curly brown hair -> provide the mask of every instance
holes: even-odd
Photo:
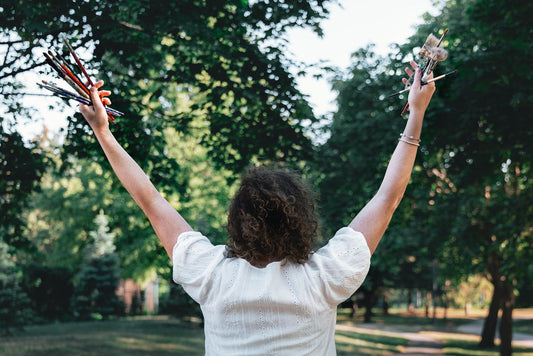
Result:
[[[227,256],[244,258],[253,265],[263,265],[275,261],[281,261],[285,259],[298,263],[304,263],[308,259],[318,228],[313,191],[305,184],[297,173],[285,169],[261,167],[249,168],[242,178],[240,186],[234,197],[229,209],[227,229],[229,235],[227,242]]]

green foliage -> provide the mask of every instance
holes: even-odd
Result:
[[[21,259],[28,262],[37,261],[44,265],[52,267],[63,267],[73,271],[80,264],[83,257],[82,252],[90,241],[89,231],[93,230],[94,220],[97,216],[100,209],[110,211],[117,220],[124,219],[124,215],[135,216],[139,218],[140,212],[131,199],[124,190],[116,190],[111,179],[113,173],[104,171],[97,163],[85,161],[73,160],[70,169],[60,172],[57,168],[62,162],[51,151],[50,155],[54,163],[43,177],[40,191],[35,193],[31,197],[32,203],[24,214],[27,224],[25,235],[32,244],[36,252],[29,254],[18,254]],[[144,223],[132,218],[126,224],[118,225],[125,229],[132,228]]]
[[[420,27],[419,34],[439,26],[451,28],[446,44],[451,56],[444,67],[459,69],[459,78],[439,84],[439,97],[429,114],[424,134],[428,138],[426,142],[440,162],[435,168],[444,173],[457,188],[457,192],[441,200],[454,200],[456,209],[447,244],[448,250],[456,253],[447,256],[450,265],[463,266],[471,271],[472,259],[477,270],[485,269],[488,256],[495,253],[501,260],[502,272],[510,283],[520,283],[529,268],[524,268],[531,260],[530,249],[524,248],[533,242],[533,238],[529,226],[533,218],[531,174],[531,162],[533,131],[527,118],[533,110],[533,77],[530,72],[524,73],[521,68],[528,66],[526,58],[532,55],[531,39],[532,29],[527,24],[533,14],[533,4],[527,1],[507,2],[498,0],[484,1],[448,1],[438,16],[427,19],[427,24]],[[443,190],[436,195],[447,195]]]
[[[434,17],[428,15],[407,43],[397,47],[385,58],[379,58],[368,48],[356,51],[349,77],[337,81],[334,86],[338,92],[338,110],[331,125],[331,138],[319,151],[320,183],[325,227],[329,234],[350,220],[377,190],[397,137],[405,122],[394,111],[407,99],[379,100],[386,95],[402,88],[400,77],[405,76],[403,69],[430,32],[436,34],[447,28],[451,29],[444,42],[450,57],[437,67],[437,74],[454,69],[460,70],[458,77],[437,82],[437,91],[427,111],[422,134],[422,144],[407,191],[375,255],[368,279],[362,287],[373,291],[386,284],[406,287],[431,288],[431,263],[438,260],[437,281],[449,279],[456,284],[466,275],[485,271],[490,255],[498,256],[504,281],[519,287],[530,273],[532,234],[530,223],[533,219],[531,173],[531,162],[533,130],[528,120],[533,109],[533,80],[527,61],[531,56],[531,26],[526,25],[533,14],[533,4],[527,1],[509,2],[501,0],[465,0],[461,1],[440,1],[441,13]]]
[[[0,120],[0,235],[0,241],[4,241],[11,246],[29,248],[27,239],[25,239],[22,233],[24,225],[21,214],[28,202],[28,197],[35,188],[41,177],[45,168],[43,157],[36,146],[30,147],[25,146],[21,136],[16,132],[5,129]]]
[[[217,164],[239,172],[255,157],[294,161],[308,156],[312,146],[304,133],[304,126],[315,119],[303,95],[296,88],[294,77],[287,71],[290,61],[284,54],[284,43],[278,39],[288,27],[309,25],[319,32],[318,21],[327,14],[326,1],[318,0],[296,2],[288,1],[275,2],[255,1],[252,5],[242,1],[209,1],[149,2],[138,0],[67,2],[58,2],[9,0],[2,3],[3,15],[0,24],[5,40],[2,44],[10,49],[9,58],[0,68],[0,82],[26,70],[42,71],[42,61],[31,54],[50,44],[62,49],[57,36],[65,33],[79,53],[82,48],[91,50],[92,56],[84,53],[83,59],[91,58],[89,68],[98,71],[97,76],[112,85],[114,106],[126,112],[126,116],[114,125],[113,130],[119,140],[143,166],[153,161],[155,183],[171,184],[165,179],[180,167],[164,156],[162,133],[168,126],[180,131],[188,131],[188,125],[194,117],[208,117],[207,130],[201,137],[201,141]],[[76,115],[69,119],[66,152],[81,157],[100,156],[82,118]],[[188,95],[190,103],[187,107],[178,107],[171,96],[176,89]],[[5,88],[12,89],[8,82],[4,82]]]
[[[202,313],[199,304],[194,301],[184,290],[183,287],[170,281],[168,294],[161,297],[160,314],[171,315],[179,318],[192,317],[190,316],[202,318]]]
[[[472,275],[469,276],[455,288],[451,291],[447,293],[447,298],[452,302],[452,307],[464,309],[468,302],[471,306],[478,309],[488,309],[493,291],[493,287],[489,281],[482,275]]]
[[[49,322],[71,320],[72,318],[71,298],[73,297],[74,287],[72,283],[73,276],[73,272],[69,269],[62,267],[50,267],[34,262],[23,266],[22,271],[23,288],[27,295],[30,301],[30,306],[33,313],[33,321],[38,322]]]
[[[29,322],[29,311],[28,307],[29,301],[21,286],[21,275],[8,251],[8,245],[0,240],[0,332],[3,334],[10,334],[12,329],[18,329]]]
[[[110,316],[119,314],[123,311],[123,307],[120,302],[116,293],[120,280],[120,276],[119,261],[118,257],[114,252],[115,247],[113,243],[114,234],[108,232],[108,219],[101,211],[94,221],[97,229],[89,234],[93,239],[92,243],[86,248],[85,256],[77,276],[75,286],[75,294],[73,302],[74,312],[77,317],[81,319],[102,318],[106,319]]]

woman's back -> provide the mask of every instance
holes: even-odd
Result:
[[[309,260],[303,264],[291,262],[273,262],[262,268],[255,267],[242,258],[226,258],[224,246],[214,246],[198,232],[190,232],[181,235],[174,249],[174,280],[183,285],[185,289],[201,306],[205,321],[206,355],[236,355],[305,355],[309,354],[335,355],[334,337],[337,305],[352,295],[365,278],[370,262],[370,253],[363,236],[348,228],[342,228],[326,246],[310,256]]]

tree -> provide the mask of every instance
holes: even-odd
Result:
[[[425,15],[425,21],[407,43],[396,47],[386,60],[374,61],[372,56],[360,51],[356,53],[351,77],[338,83],[339,97],[339,111],[334,118],[331,138],[321,151],[325,158],[321,162],[326,168],[321,185],[326,199],[326,214],[337,227],[346,211],[354,214],[377,188],[387,159],[381,152],[390,152],[394,136],[401,130],[398,124],[402,120],[390,121],[386,117],[399,102],[376,100],[381,95],[401,89],[399,78],[415,49],[423,43],[428,34],[450,29],[445,41],[450,57],[437,67],[437,73],[459,68],[459,78],[439,82],[437,91],[426,114],[419,157],[413,172],[412,181],[373,261],[373,269],[389,270],[385,261],[378,260],[390,243],[396,245],[393,262],[409,255],[409,246],[428,246],[425,252],[417,249],[416,261],[424,261],[421,270],[431,270],[423,265],[435,258],[439,265],[440,277],[457,281],[472,273],[486,272],[494,286],[494,295],[480,346],[487,347],[494,345],[497,311],[503,309],[500,331],[502,355],[511,354],[511,325],[515,291],[530,272],[532,234],[529,222],[533,220],[531,174],[532,130],[527,118],[533,110],[532,73],[524,74],[521,69],[528,66],[527,59],[531,53],[531,28],[526,25],[533,13],[533,4],[526,1],[517,2],[465,0],[440,2],[441,13],[435,16]],[[338,210],[327,201],[338,203],[348,199],[349,203]],[[401,277],[404,267],[397,263],[391,271]],[[386,78],[391,74],[398,76],[392,81]]]
[[[403,130],[404,120],[400,118],[391,102],[379,99],[380,95],[390,92],[400,78],[394,78],[387,74],[393,65],[391,59],[375,54],[371,46],[355,52],[352,56],[353,63],[347,76],[339,76],[332,86],[338,93],[337,101],[338,109],[329,128],[332,137],[318,150],[316,162],[321,173],[318,182],[321,198],[321,215],[324,221],[325,235],[330,236],[341,226],[347,225],[350,221],[377,192],[399,134]],[[360,290],[365,294],[364,302],[366,309],[365,320],[370,321],[372,307],[375,305],[382,290],[391,287],[431,289],[431,264],[436,255],[428,246],[428,242],[433,236],[430,230],[416,223],[413,210],[420,216],[428,216],[427,196],[416,192],[409,185],[404,199],[376,253],[368,276]],[[422,180],[425,175],[422,159],[418,157],[413,175]]]
[[[237,172],[247,166],[252,158],[294,161],[310,156],[311,144],[304,132],[304,125],[314,121],[312,112],[303,95],[296,88],[294,78],[287,69],[291,62],[284,54],[283,42],[278,39],[288,27],[311,26],[319,32],[318,21],[327,15],[326,0],[269,2],[265,1],[209,1],[149,2],[138,0],[70,2],[62,1],[56,2],[9,0],[2,3],[3,14],[0,24],[3,33],[1,45],[6,47],[6,59],[0,66],[0,85],[6,91],[14,89],[8,78],[29,70],[44,72],[43,62],[32,53],[53,44],[56,49],[62,48],[57,35],[64,33],[76,49],[94,48],[88,66],[113,87],[113,104],[127,115],[113,126],[114,132],[132,155],[144,166],[154,161],[154,179],[164,184],[171,173],[179,169],[177,164],[163,155],[162,134],[165,128],[172,127],[181,132],[186,131],[193,117],[207,117],[207,131],[201,137],[202,144],[209,149],[209,154],[217,163]],[[84,121],[78,114],[69,119],[66,152],[81,157],[100,155]],[[172,93],[178,91],[185,93],[192,101],[190,107],[184,108],[174,105]]]
[[[92,242],[87,248],[85,252],[85,257],[78,274],[75,288],[74,309],[77,316],[82,319],[98,318],[101,317],[105,319],[112,315],[120,314],[121,310],[121,304],[116,293],[120,280],[120,273],[118,256],[114,253],[115,247],[113,241],[115,235],[108,230],[108,219],[101,211],[95,219],[96,230],[91,232]]]
[[[21,286],[21,275],[8,251],[8,245],[0,240],[0,329],[3,334],[9,334],[13,328],[19,328],[28,322],[29,312],[28,305],[28,299]]]
[[[24,222],[21,218],[21,213],[28,203],[28,199],[32,191],[34,191],[45,169],[45,163],[39,149],[35,144],[30,147],[26,147],[21,136],[17,132],[10,130],[5,130],[0,120],[0,212],[0,240],[12,246],[20,248],[29,248],[29,245],[23,234]]]
[[[50,165],[41,182],[40,190],[31,195],[29,205],[21,218],[28,223],[23,235],[32,247],[30,252],[17,254],[18,259],[28,265],[35,263],[51,269],[65,269],[73,271],[81,264],[82,252],[90,241],[88,234],[93,228],[93,222],[100,209],[107,212],[110,229],[116,233],[115,242],[122,269],[123,277],[143,281],[156,275],[167,275],[170,262],[147,219],[123,187],[114,180],[113,172],[93,161],[85,159],[70,159],[69,168],[60,169],[64,165],[58,153],[59,147],[50,137],[46,143]],[[165,150],[168,158],[180,163],[180,170],[174,173],[173,179],[175,183],[163,193],[169,201],[190,223],[194,228],[204,233],[215,243],[224,243],[227,208],[235,184],[228,184],[233,173],[224,169],[217,169],[207,154],[207,149],[201,146],[198,139],[168,128],[165,134]],[[183,181],[190,182],[187,186],[182,186]]]
[[[531,55],[530,39],[532,34],[531,27],[527,25],[533,13],[533,4],[527,1],[507,2],[499,0],[470,0],[443,3],[442,13],[434,18],[428,17],[425,24],[419,28],[420,35],[439,26],[451,28],[447,43],[451,55],[445,66],[459,69],[460,78],[441,84],[442,100],[425,130],[432,150],[441,157],[448,176],[458,189],[454,197],[459,203],[448,244],[449,249],[462,252],[452,255],[449,264],[464,265],[470,264],[470,270],[485,270],[494,286],[493,300],[485,325],[480,346],[493,347],[498,309],[503,309],[500,330],[502,356],[511,354],[512,316],[515,290],[524,278],[532,261],[529,246],[533,241],[530,226],[533,216],[533,211],[530,204],[533,192],[531,181],[531,160],[533,131],[527,118],[533,109],[533,78],[530,71],[525,75],[519,68],[528,65],[525,57]],[[472,259],[480,263],[471,264]]]

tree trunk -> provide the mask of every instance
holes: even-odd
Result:
[[[431,292],[427,292],[426,294],[425,303],[425,317],[428,318],[429,318],[429,316],[431,301],[432,296]]]
[[[385,315],[389,315],[389,294],[387,290],[385,290],[383,294],[383,314]]]
[[[372,291],[365,292],[364,299],[365,311],[364,318],[364,322],[367,323],[371,322],[371,317],[373,316],[372,309],[375,305],[377,300],[376,290],[370,290]]]
[[[471,306],[472,306],[471,302],[466,302],[465,305],[465,316],[469,316],[471,311]]]
[[[354,319],[357,317],[357,312],[358,308],[359,298],[357,294],[352,297],[352,308],[350,316],[353,320]]]
[[[481,340],[479,344],[480,348],[491,348],[495,346],[494,339],[495,339],[496,329],[498,318],[498,312],[500,308],[502,296],[502,290],[501,275],[499,269],[499,259],[494,257],[494,255],[489,258],[488,270],[491,281],[494,287],[493,294],[488,314],[485,320],[481,336]]]
[[[413,313],[414,311],[413,297],[412,293],[412,289],[408,289],[408,311],[409,313]]]
[[[512,314],[515,302],[515,296],[511,285],[506,284],[503,286],[502,299],[502,314],[500,326],[500,337],[501,341],[500,346],[500,356],[508,356],[512,355]]]

